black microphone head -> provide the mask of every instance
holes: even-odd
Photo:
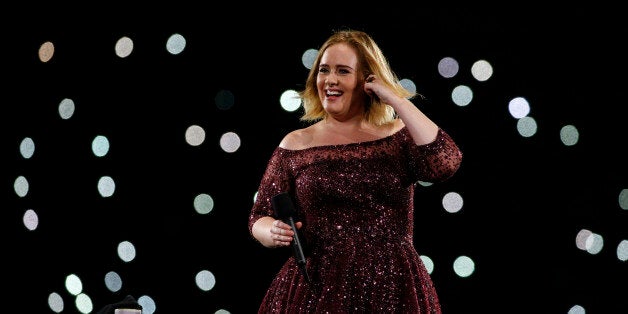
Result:
[[[274,196],[271,201],[275,214],[280,218],[285,218],[296,215],[296,210],[292,201],[290,194],[286,192],[282,192]]]

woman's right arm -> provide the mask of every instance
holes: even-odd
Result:
[[[289,190],[289,175],[286,171],[286,167],[283,166],[284,158],[283,154],[285,151],[278,147],[273,153],[267,165],[259,186],[257,196],[249,214],[249,231],[253,238],[266,247],[288,246],[293,239],[294,233],[289,225],[280,220],[275,218],[275,214],[272,205],[272,198],[278,194]],[[297,222],[295,227],[300,228],[301,223]]]

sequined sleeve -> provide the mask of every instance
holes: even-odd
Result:
[[[288,179],[289,173],[285,171],[286,167],[283,165],[285,161],[283,154],[285,151],[278,147],[277,147],[271,156],[261,180],[257,193],[257,195],[249,216],[248,225],[249,231],[251,231],[253,224],[260,218],[266,216],[273,216],[273,210],[271,202],[272,197],[282,192],[288,191]]]
[[[434,141],[430,143],[422,145],[416,145],[413,141],[409,145],[410,171],[416,181],[420,180],[427,182],[442,182],[454,175],[460,166],[462,159],[462,152],[452,138],[444,130],[439,129],[436,137]],[[408,132],[406,136],[410,136]]]

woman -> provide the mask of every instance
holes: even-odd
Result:
[[[288,133],[273,152],[261,181],[249,218],[250,234],[265,247],[272,248],[290,246],[297,232],[273,213],[272,198],[285,191],[292,196],[298,212],[296,227],[306,242],[306,268],[311,281],[307,281],[293,257],[287,260],[270,285],[260,306],[259,313],[441,313],[441,308],[433,282],[413,245],[413,201],[415,184],[419,180],[436,183],[450,178],[460,166],[462,153],[449,135],[417,108],[410,99],[415,96],[400,84],[379,47],[367,33],[354,30],[340,30],[332,34],[322,46],[300,94],[305,112],[301,119],[310,122],[309,126]]]

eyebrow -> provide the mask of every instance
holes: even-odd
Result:
[[[355,70],[353,67],[346,65],[341,65],[343,64],[339,65],[336,67],[342,68],[346,68],[350,69]],[[331,67],[329,66],[331,65],[322,63],[318,65],[320,66],[318,67]]]

